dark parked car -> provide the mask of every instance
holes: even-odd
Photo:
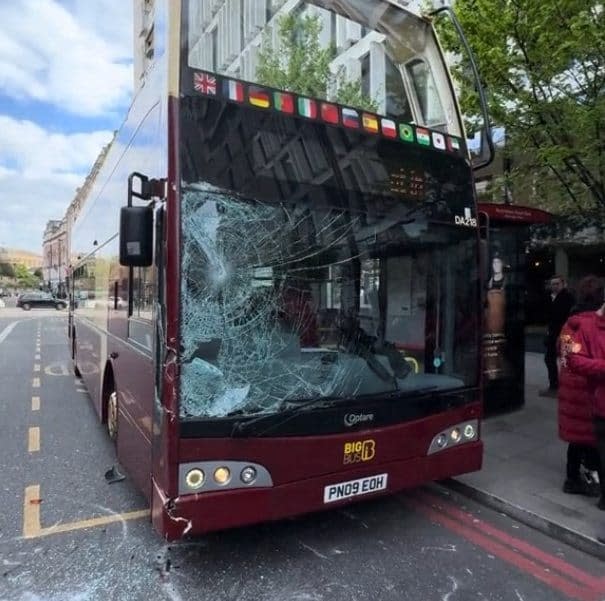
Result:
[[[18,298],[16,305],[24,310],[29,310],[32,308],[54,308],[58,310],[65,309],[67,305],[66,301],[55,297],[52,294],[44,292],[33,292],[21,294]]]

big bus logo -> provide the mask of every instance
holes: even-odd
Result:
[[[345,465],[369,461],[373,459],[375,455],[375,441],[371,439],[360,441],[346,442],[344,445],[344,453],[343,464]]]

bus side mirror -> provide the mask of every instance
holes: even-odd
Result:
[[[132,267],[147,267],[153,264],[153,209],[150,205],[146,207],[136,206],[121,207],[120,216],[119,247],[120,257],[119,255],[120,265]]]

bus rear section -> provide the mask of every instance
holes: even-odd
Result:
[[[386,1],[213,3],[191,0],[182,3],[180,86],[173,113],[178,131],[179,186],[178,292],[178,370],[173,370],[179,414],[167,487],[154,477],[152,511],[155,526],[170,539],[331,508],[481,468],[480,323],[477,219],[471,171],[455,97],[430,23]],[[302,50],[318,59],[299,63],[303,79],[292,69]]]

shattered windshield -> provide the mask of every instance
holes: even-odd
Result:
[[[476,230],[420,219],[404,219],[401,203],[395,198],[381,199],[379,211],[357,211],[320,202],[297,201],[269,203],[233,195],[207,184],[193,184],[182,190],[183,230],[181,417],[210,417],[278,411],[297,402],[317,398],[351,400],[368,395],[433,388],[443,390],[476,384],[477,372],[476,339]]]

